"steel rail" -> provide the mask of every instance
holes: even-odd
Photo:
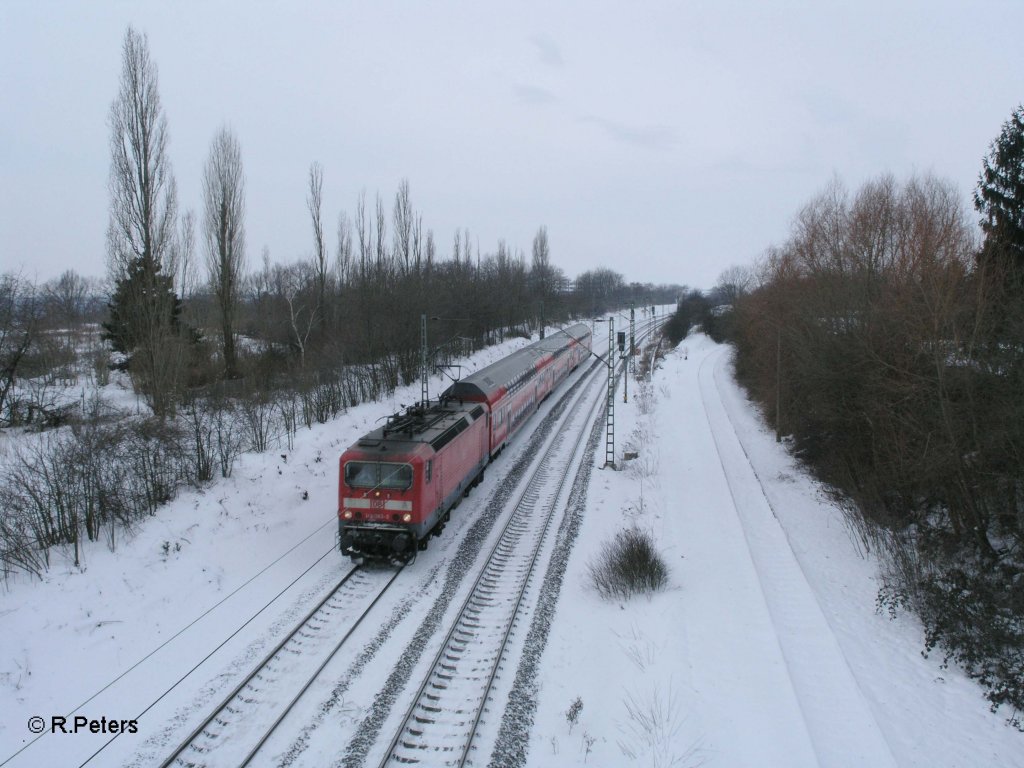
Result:
[[[240,764],[238,768],[244,768],[249,765],[255,756],[292,710],[296,703],[300,700],[341,648],[392,585],[405,566],[397,567],[391,578],[336,645],[289,703]]]
[[[480,611],[476,607],[489,601],[485,587],[498,583],[501,572],[508,560],[499,556],[500,550],[509,546],[509,538],[517,540],[524,534],[515,527],[525,527],[521,512],[530,512],[538,500],[538,493],[534,488],[541,476],[547,474],[549,456],[563,448],[562,433],[556,432],[538,460],[534,462],[534,470],[522,484],[522,490],[510,508],[512,509],[450,628],[387,749],[381,764],[382,768],[394,760],[404,762],[396,752],[402,744],[402,738],[408,732],[417,735],[417,729],[412,727],[419,709],[431,710],[425,702],[427,689],[446,668],[444,658],[452,656],[453,645],[466,645],[454,642],[457,632],[468,624],[473,625],[471,615]],[[457,765],[464,766],[470,750],[498,668],[540,552],[572,464],[585,431],[580,429],[580,435],[571,450],[556,491],[552,497],[528,567],[522,576],[513,607],[509,614],[481,696],[473,714],[473,723],[465,738]],[[593,378],[581,391],[563,420],[564,424],[570,423],[578,414],[596,380],[594,372],[600,370],[596,366],[587,374]]]
[[[161,764],[159,768],[168,768],[178,762],[182,765],[191,766],[196,764],[183,757],[183,753],[191,746],[195,744],[208,728],[229,706],[248,685],[263,672],[285,647],[301,633],[357,573],[363,570],[363,566],[355,566],[296,624],[252,670],[211,712]],[[382,590],[360,616],[355,623],[331,652],[328,658],[318,669],[314,675],[303,687],[299,695],[290,702],[285,713],[286,715],[317,676],[392,584],[402,569],[398,569]],[[270,734],[266,733],[256,748],[249,753],[244,764],[248,764]],[[283,719],[282,715],[274,723],[269,731],[273,732]]]

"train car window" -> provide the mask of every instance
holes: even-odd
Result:
[[[355,488],[372,488],[376,487],[378,480],[378,464],[371,462],[362,462],[352,461],[345,464],[345,481],[348,486]]]
[[[425,471],[425,482],[429,484],[431,482],[432,474],[432,469],[433,459],[427,461]]]

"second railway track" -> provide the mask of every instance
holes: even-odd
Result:
[[[164,761],[160,768],[199,768],[203,766],[241,768],[248,765],[323,669],[334,657],[399,575],[403,569],[370,569],[355,566],[339,582]]]

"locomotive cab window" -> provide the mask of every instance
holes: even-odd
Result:
[[[382,463],[378,465],[380,469],[380,487],[388,489],[405,490],[412,486],[413,478],[413,471],[411,466],[407,464],[388,464]]]
[[[431,481],[432,475],[432,471],[433,459],[427,461],[425,468],[425,482],[429,484]]]
[[[354,462],[348,462],[345,466],[345,481],[348,486],[355,488],[374,488],[377,484],[377,464],[368,462]]]
[[[389,463],[353,461],[346,463],[344,474],[346,484],[352,488],[371,489],[381,488],[399,490],[405,490],[412,486],[412,467],[407,464],[393,464]]]

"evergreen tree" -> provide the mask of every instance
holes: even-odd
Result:
[[[1008,121],[1004,123],[1001,133],[991,145],[988,154],[983,161],[983,168],[974,197],[975,207],[982,216],[980,224],[986,237],[980,256],[981,265],[997,269],[997,275],[1006,270],[1006,284],[1010,289],[1024,287],[1024,104],[1016,108]]]
[[[130,262],[126,275],[117,281],[114,293],[108,305],[110,319],[103,324],[104,331],[103,338],[111,343],[113,349],[128,356],[129,360],[138,348],[146,345],[150,339],[153,328],[169,329],[172,336],[178,336],[181,332],[181,302],[173,290],[173,280],[171,276],[163,274],[152,258],[140,257]]]

